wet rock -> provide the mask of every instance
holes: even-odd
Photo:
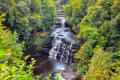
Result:
[[[57,28],[62,26],[61,25],[54,25],[53,28]]]
[[[63,43],[67,44],[65,45],[69,45],[72,44],[68,41],[64,39],[62,39]]]
[[[62,34],[58,34],[58,36],[64,36]]]
[[[72,49],[77,50],[79,50],[81,45],[83,44],[79,45],[81,44],[73,44]]]
[[[61,25],[61,23],[54,23],[54,25]]]
[[[62,77],[66,80],[81,80],[81,76],[79,76],[76,70],[76,66],[74,66],[72,65],[67,67],[63,70],[56,70],[52,73],[58,73],[62,75]]]
[[[65,29],[62,30],[64,31],[70,31],[70,29],[69,28],[65,28]]]
[[[41,48],[41,49],[40,53],[47,54],[48,56],[49,53],[48,52],[50,51],[51,47],[51,42],[53,38],[49,36],[46,36],[42,38],[44,39],[44,40],[41,45],[42,45]]]

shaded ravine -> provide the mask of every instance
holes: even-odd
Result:
[[[68,64],[69,64],[69,67],[71,65],[73,60],[72,61],[73,57],[73,54],[74,50],[72,48],[73,45],[76,44],[76,38],[71,31],[71,29],[65,26],[65,21],[66,23],[64,13],[62,10],[58,10],[58,17],[56,18],[56,22],[54,26],[53,25],[54,29],[51,34],[51,37],[53,37],[52,43],[52,47],[49,53],[49,58],[54,59],[56,59],[67,63]],[[67,80],[71,80],[76,77],[77,74],[75,70],[74,72],[74,69],[70,67],[68,69],[68,65],[67,68],[64,68],[64,70],[58,69],[54,71],[53,71],[52,75],[62,74],[63,77]],[[53,80],[53,79],[54,78],[50,79]]]
[[[31,57],[31,58],[35,58],[36,62],[37,61],[35,65],[34,74],[35,75],[40,75],[42,72],[41,78],[43,79],[41,80],[45,80],[48,75],[51,74],[52,74],[51,80],[55,80],[52,78],[54,77],[58,74],[62,73],[62,75],[66,78],[64,75],[65,74],[66,76],[69,75],[73,75],[75,73],[71,71],[73,70],[71,69],[67,72],[65,73],[64,72],[68,66],[72,63],[74,49],[73,51],[72,47],[75,43],[76,45],[76,40],[73,34],[70,29],[71,28],[66,27],[65,24],[65,18],[64,13],[62,9],[58,10],[57,9],[58,17],[56,17],[56,21],[53,26],[54,28],[54,29],[50,35],[52,38],[53,36],[53,39],[51,43],[52,47],[50,51],[49,52],[49,56],[42,55],[32,56]],[[71,78],[69,77],[65,80],[72,80],[72,76]],[[68,72],[72,72],[70,74]],[[69,78],[71,79],[68,79]]]

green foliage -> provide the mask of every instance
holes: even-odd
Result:
[[[84,8],[85,10],[85,5],[84,4],[86,3],[82,3],[88,1],[86,0],[85,1],[79,0],[72,0],[74,1],[70,1],[69,4],[65,5],[65,9],[64,7],[65,14],[67,21],[70,25],[74,25],[72,24],[78,25],[81,21],[85,14]]]
[[[53,78],[57,79],[55,80],[63,80],[62,76],[60,75],[62,74],[58,74],[58,76]],[[50,74],[47,78],[47,80],[50,80],[50,77],[53,75]]]
[[[74,27],[74,31],[77,32],[79,32],[78,29],[79,31],[79,27],[80,23],[85,15],[86,15],[87,11],[87,7],[89,0],[69,0],[68,4],[64,6],[64,10],[66,18],[67,23],[72,26],[75,25]]]
[[[77,66],[77,70],[79,75],[81,75],[86,73],[88,69],[88,66],[84,64],[83,65],[82,67]],[[82,65],[81,63],[80,65]]]
[[[115,19],[114,19],[110,21],[106,21],[101,25],[100,29],[102,34],[105,38],[105,43],[106,45],[104,46],[112,46],[118,43],[119,37],[119,33],[117,27],[117,23]]]
[[[80,28],[79,33],[77,36],[78,38],[82,38],[85,42],[78,52],[75,55],[76,62],[77,66],[77,70],[79,74],[85,74],[83,80],[108,80],[119,80],[119,69],[118,68],[120,67],[119,62],[120,56],[119,58],[120,42],[120,20],[120,1],[118,0],[89,0],[86,4],[86,2],[84,3],[79,0],[76,1],[80,1],[81,4],[85,4],[81,6],[83,7],[79,7],[79,5],[75,5],[76,6],[77,6],[79,10],[82,10],[85,15],[83,17],[79,17],[81,16],[75,18],[77,21],[77,18],[81,18],[81,21],[78,22],[77,25]],[[66,13],[65,11],[65,13],[68,19],[68,22],[71,21],[74,23],[71,25],[76,24],[76,23],[72,21],[74,9],[76,9],[72,7],[74,6],[75,2],[71,0],[69,4],[65,6]],[[74,13],[77,15],[76,13],[80,11],[78,11]],[[97,45],[99,45],[102,47],[99,47]],[[96,48],[94,47],[96,46],[98,47]],[[118,72],[116,72],[117,70]],[[70,4],[72,5],[69,5]],[[116,68],[118,69],[115,69]]]
[[[59,0],[59,4],[62,5],[66,5],[67,4],[69,0]]]
[[[23,59],[25,60],[21,60],[21,58],[23,54],[22,49],[23,51],[23,46],[24,42],[21,44],[17,44],[16,42],[18,39],[17,34],[15,31],[12,35],[11,31],[10,31],[5,27],[1,24],[3,20],[5,19],[1,18],[5,16],[5,14],[1,14],[3,15],[0,15],[0,79],[3,80],[35,80],[34,76],[33,78],[32,76],[33,72],[32,74],[32,69],[34,68],[33,66],[35,62],[35,61],[33,58],[31,64],[29,65],[26,64],[26,61],[29,56],[27,56]]]
[[[92,44],[92,45],[100,43],[102,45],[104,42],[104,37],[97,31],[100,31],[96,28],[94,28],[87,26],[84,25],[80,26],[80,32],[77,36],[78,38],[82,38],[86,40]]]
[[[19,13],[21,15],[18,17],[26,17],[29,13],[30,10],[29,9],[27,6],[27,4],[23,1],[19,1],[15,6],[15,7]]]
[[[15,1],[13,0],[8,1],[10,0],[2,1],[4,0],[0,1],[1,10],[0,14],[1,14],[7,11],[6,17],[5,15],[6,20],[3,22],[6,27],[13,31],[15,31],[19,34],[19,38],[22,40],[28,40],[31,34],[31,32],[36,30],[43,31],[52,29],[49,27],[52,26],[55,20],[56,13],[55,10],[56,8],[54,3],[50,0],[18,0],[20,1],[16,0]],[[6,5],[8,6],[5,6]]]
[[[53,2],[50,0],[43,0],[42,3],[42,14],[41,18],[42,20],[42,24],[43,30],[50,30],[50,26],[53,25],[53,24],[55,20],[56,12],[55,13],[56,8],[54,3],[53,5]]]
[[[101,6],[92,6],[88,8],[87,13],[87,14],[83,19],[81,23],[81,25],[86,25],[86,24],[92,27],[97,27],[98,29],[103,22],[104,22],[105,18],[108,18],[108,12],[104,10],[105,9]]]
[[[51,80],[49,78],[52,76],[51,73],[47,79],[47,80]]]
[[[30,80],[35,80],[34,76],[33,78],[32,75],[33,74],[31,70],[33,69],[33,65],[35,61],[33,60],[31,61],[34,62],[27,66],[25,65],[27,64],[23,61],[20,61],[19,64],[13,65],[7,65],[10,64],[10,63],[6,61],[5,63],[0,64],[0,73],[1,75],[0,74],[0,79],[5,80],[12,80],[10,79],[15,80],[25,80],[23,79]],[[26,71],[25,70],[26,67]]]
[[[55,79],[59,80],[63,80],[62,76],[60,75],[62,74],[58,74],[57,78],[56,76]]]
[[[114,0],[113,3],[115,3],[111,6],[112,18],[116,17],[114,16],[120,13],[120,1],[118,0]]]
[[[115,51],[117,52],[111,53],[112,57],[112,60],[115,61],[120,60],[120,51]]]
[[[74,57],[76,61],[77,66],[77,70],[80,75],[83,74],[85,74],[86,73],[88,68],[87,65],[89,64],[90,60],[91,59],[93,55],[93,50],[92,52],[93,49],[91,44],[89,43],[84,43],[83,46],[81,46],[80,50],[76,53]]]
[[[111,59],[112,55],[110,53],[106,52],[104,52],[102,48],[98,46],[96,46],[96,48],[94,50],[94,55],[90,61],[91,63],[90,62],[88,71],[83,78],[83,80],[89,80],[87,79],[92,80],[111,80],[116,79],[114,80],[119,80],[119,76],[120,70],[117,69],[120,67],[119,65],[119,61],[114,62],[113,63]]]
[[[41,0],[32,0],[31,5],[31,11],[37,13],[41,14],[41,10],[42,12],[41,7]]]
[[[44,54],[48,53],[49,49],[51,43],[50,43],[52,39],[48,34],[50,33],[48,32],[33,32],[35,33],[31,35],[29,41],[26,42],[27,53],[32,54],[40,54],[40,53]]]

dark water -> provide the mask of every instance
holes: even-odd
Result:
[[[36,65],[35,63],[36,68],[34,70],[34,75],[38,75],[42,74],[41,78],[43,79],[41,80],[44,80],[46,76],[47,76],[52,73],[53,73],[53,71],[60,69],[58,70],[63,70],[69,65],[67,63],[53,59],[49,59],[47,56],[43,55],[34,55],[36,56],[31,56],[32,59],[33,57],[36,61]],[[57,73],[52,76],[55,77]]]
[[[73,34],[72,34],[70,29],[66,27],[65,26],[65,18],[63,17],[64,15],[63,11],[62,14],[63,14],[62,16],[58,15],[58,18],[57,16],[56,21],[53,27],[54,27],[54,29],[51,34],[50,36],[55,38],[53,40],[51,43],[52,43],[52,47],[49,53],[49,57],[44,55],[41,55],[31,56],[32,59],[33,57],[36,61],[34,72],[34,75],[38,75],[42,74],[41,78],[43,79],[41,80],[45,80],[45,76],[46,77],[50,74],[52,74],[52,78],[59,74],[60,73],[56,73],[53,71],[58,70],[63,70],[67,67],[69,62],[71,63],[71,59],[72,60],[70,56],[71,53],[72,55],[72,48],[71,50],[72,44],[76,44],[74,43],[76,42]],[[63,43],[62,39],[64,39],[71,44],[67,45],[64,43]],[[60,58],[60,60],[56,60],[58,59],[57,56],[61,57]],[[53,80],[55,79],[50,79]],[[66,61],[67,63],[65,63]],[[60,13],[61,15],[61,12]]]

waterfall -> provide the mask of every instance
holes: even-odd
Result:
[[[66,39],[70,39],[69,36],[70,33],[68,28],[65,27],[65,19],[63,18],[62,17],[60,23],[61,21],[61,27],[60,28],[56,28],[56,30],[54,31],[57,31],[52,33],[54,34],[53,37],[54,37],[52,41],[52,48],[49,53],[49,58],[58,59],[61,61],[69,62],[70,61],[71,47],[72,49],[72,42],[70,42],[71,44],[69,45],[67,45],[61,40],[65,38]],[[59,18],[58,20],[60,20]],[[70,41],[72,41],[71,39]]]
[[[62,26],[64,29],[65,25],[65,21],[64,17],[61,21]]]
[[[49,53],[49,58],[51,58],[55,59],[59,58],[60,61],[63,61],[68,62],[69,58],[72,45],[72,42],[71,44],[68,49],[68,47],[65,46],[67,45],[63,43],[62,39],[58,37],[54,37],[53,41],[52,42],[52,48]]]
[[[64,12],[60,10],[58,10],[58,17],[56,17],[56,21],[53,26],[53,27],[56,29],[52,31],[51,35],[53,38],[52,43],[52,47],[50,51],[49,52],[49,58],[57,59],[61,61],[70,62],[71,62],[70,58],[71,60],[72,48],[72,44],[76,43],[75,42],[75,41],[71,32],[70,33],[70,28],[67,28],[65,25],[65,23]],[[67,41],[68,42],[70,43],[68,44],[63,41],[63,40]]]

